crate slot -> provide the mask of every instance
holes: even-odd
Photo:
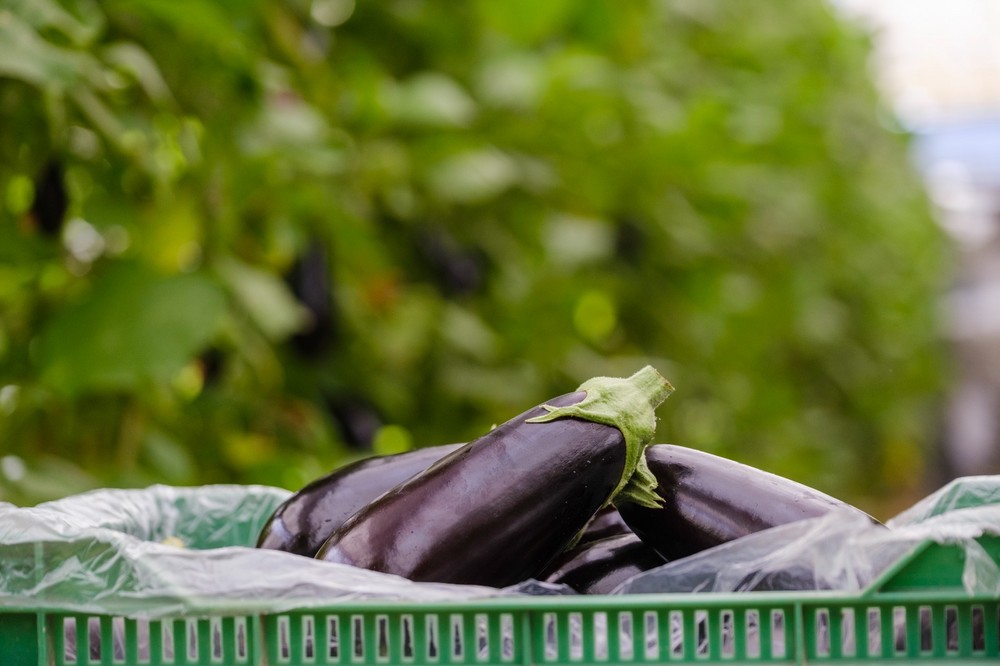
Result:
[[[339,621],[337,616],[331,615],[326,617],[327,623],[327,638],[326,655],[329,661],[339,661],[340,655],[339,626]]]
[[[355,615],[351,617],[351,628],[352,660],[358,662],[363,662],[365,659],[365,642],[363,616]]]
[[[734,615],[732,610],[722,610],[720,613],[720,652],[722,657],[727,658],[732,658],[735,654]]]
[[[670,633],[669,637],[670,645],[670,654],[675,659],[679,659],[683,655],[685,642],[683,627],[683,617],[681,611],[671,611],[669,614],[669,621]]]
[[[161,623],[161,636],[162,640],[161,645],[161,657],[165,663],[174,663],[174,630],[173,623],[169,621],[165,621]]]
[[[848,657],[853,657],[857,655],[856,631],[856,617],[854,608],[842,608],[840,612],[840,628],[841,656]]]
[[[413,615],[403,615],[400,619],[402,642],[402,658],[407,661],[412,661],[414,657],[415,652],[413,640]]]
[[[543,616],[544,656],[545,661],[555,661],[558,657],[557,626],[555,613],[545,613]]]
[[[930,653],[934,650],[932,631],[932,614],[930,606],[919,606],[917,615],[920,633],[919,648],[922,653]]]
[[[634,646],[633,616],[631,612],[620,612],[618,615],[618,659],[630,661],[633,660],[635,651]]]
[[[187,647],[187,656],[188,660],[193,662],[198,660],[200,648],[200,641],[197,629],[197,620],[188,620],[186,623]]]
[[[895,654],[906,654],[908,647],[908,639],[906,629],[906,611],[905,607],[896,606],[892,608],[892,615],[891,634],[894,639]]]
[[[659,642],[659,628],[658,617],[656,613],[652,611],[646,611],[644,614],[644,627],[643,636],[644,656],[645,660],[650,661],[658,659],[660,647]]]
[[[760,658],[761,652],[760,618],[760,612],[755,609],[750,609],[745,614],[745,646],[746,656],[751,659],[756,659]]]
[[[881,617],[881,609],[877,607],[869,607],[867,610],[867,651],[868,655],[875,656],[880,655],[882,648]]]
[[[302,652],[304,659],[311,661],[315,661],[315,618],[311,615],[302,616]]]
[[[465,649],[463,631],[464,625],[462,616],[454,613],[450,618],[451,644],[451,656],[454,661],[464,661]]]
[[[249,656],[247,629],[247,622],[245,617],[237,617],[234,622],[235,646],[236,657],[238,661],[243,662],[247,661]]]
[[[476,614],[474,618],[475,633],[476,639],[476,661],[485,661],[489,660],[490,652],[490,640],[487,614]]]
[[[771,653],[774,658],[784,658],[786,655],[786,623],[785,612],[780,609],[773,609],[770,614]]]
[[[103,657],[103,650],[100,619],[96,617],[89,617],[86,622],[87,630],[87,642],[89,657],[90,661],[102,661]]]
[[[384,615],[380,615],[376,617],[376,660],[380,662],[388,661],[389,657],[388,617]]]
[[[604,661],[608,660],[608,618],[606,612],[600,611],[594,613],[592,620],[593,626],[593,647],[595,660]]]
[[[438,617],[435,615],[430,615],[426,617],[426,638],[427,652],[426,656],[428,660],[436,661],[439,655],[438,650]]]
[[[695,654],[700,658],[704,658],[708,656],[709,646],[709,618],[708,611],[704,610],[696,610],[694,614],[695,630]]]
[[[276,618],[277,640],[278,647],[277,656],[280,662],[288,662],[291,658],[291,652],[289,630],[289,620],[288,616],[280,616]]]
[[[815,610],[815,647],[817,655],[823,657],[829,657],[831,653],[830,636],[830,615],[828,609],[823,608]]]
[[[515,646],[514,619],[512,614],[508,613],[502,613],[500,619],[501,653],[501,659],[506,662],[513,661],[515,654]]]
[[[972,648],[973,652],[985,652],[985,635],[983,629],[985,625],[984,618],[984,610],[983,606],[978,604],[971,607]]]
[[[958,611],[956,606],[952,605],[945,606],[945,649],[946,653],[953,654],[957,653],[959,649],[958,634]]]

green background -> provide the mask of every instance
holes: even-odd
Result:
[[[948,251],[907,157],[906,138],[876,93],[867,68],[870,42],[822,2],[635,1],[255,0],[221,3],[192,0],[6,0],[0,13],[0,499],[28,504],[94,487],[253,481],[296,488],[351,457],[464,440],[594,375],[625,376],[650,362],[678,388],[661,410],[657,440],[703,448],[803,481],[883,515],[925,490],[940,416],[944,366],[935,316],[948,272]]]

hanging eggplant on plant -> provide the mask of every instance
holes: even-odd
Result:
[[[597,378],[585,382],[578,390],[523,413],[439,460],[432,466],[373,501],[347,521],[322,547],[317,558],[404,576],[412,580],[487,585],[501,587],[535,577],[578,536],[597,511],[619,496],[654,507],[659,501],[652,491],[655,481],[644,468],[642,452],[655,433],[655,409],[673,389],[656,370],[648,366],[627,379]]]
[[[267,521],[258,538],[257,547],[285,551],[313,558],[328,537],[351,516],[367,504],[388,490],[422,471],[445,455],[459,448],[461,443],[420,449],[395,455],[370,457],[344,466],[308,484],[279,506]]]
[[[651,507],[625,502],[616,504],[620,514],[631,529],[664,558],[672,561],[749,534],[780,525],[823,515],[834,510],[860,510],[817,490],[783,477],[731,460],[701,451],[676,445],[656,444],[645,449],[647,467],[657,480],[656,492],[664,499],[661,507]]]

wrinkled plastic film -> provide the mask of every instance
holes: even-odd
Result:
[[[958,546],[963,554],[962,586],[968,594],[1000,596],[1000,567],[978,540],[985,535],[1000,536],[1000,503],[973,505],[972,497],[986,501],[1000,501],[1000,477],[980,477],[971,482],[951,484],[882,526],[848,511],[840,511],[759,532],[639,574],[624,582],[615,590],[615,594],[712,592],[721,593],[772,590],[832,590],[854,593],[862,593],[894,564],[928,542]]]
[[[518,594],[486,587],[415,583],[404,578],[252,547],[265,520],[289,494],[286,490],[256,486],[210,486],[199,488],[152,487],[144,490],[100,490],[32,508],[0,508],[0,607],[103,614],[151,618],[175,615],[208,614],[273,613],[362,599],[435,601]]]
[[[508,589],[413,582],[404,578],[252,547],[263,524],[290,492],[261,486],[209,486],[191,489],[156,486],[143,490],[101,490],[30,508],[0,507],[0,607],[152,618],[174,615],[269,613],[321,607],[352,600],[446,601],[529,594],[566,594],[570,590],[532,581]],[[1000,533],[1000,477],[978,477],[949,485],[881,527],[849,510],[762,531],[644,573],[621,584],[616,593],[740,592],[759,590],[833,590],[861,594],[902,559],[928,541],[959,546],[965,555],[961,581],[967,593],[1000,596],[1000,568],[977,539]]]

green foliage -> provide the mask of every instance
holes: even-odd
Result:
[[[940,378],[934,303],[944,271],[942,244],[905,154],[905,140],[891,129],[865,72],[869,43],[821,2],[492,2],[307,0],[230,3],[166,0],[17,0],[0,12],[0,350],[0,500],[33,501],[94,486],[237,481],[299,486],[373,441],[380,451],[463,440],[594,375],[627,376],[648,361],[678,388],[661,410],[659,440],[699,447],[788,475],[854,501],[874,501],[917,484],[933,429]],[[67,193],[65,224],[34,204],[37,192],[52,201],[53,182]],[[298,274],[330,311],[304,311]]]

